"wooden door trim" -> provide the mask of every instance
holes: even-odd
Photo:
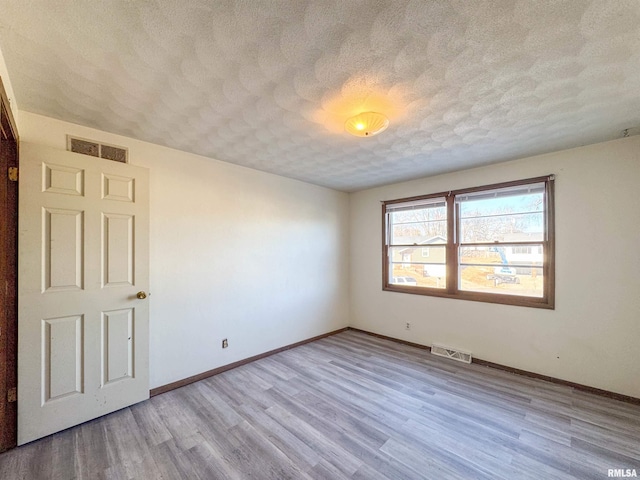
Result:
[[[0,166],[0,177],[2,184],[0,199],[0,221],[3,233],[0,245],[0,289],[5,290],[0,304],[0,372],[0,453],[17,445],[17,401],[8,402],[9,392],[17,387],[17,274],[18,196],[18,183],[8,180],[8,167],[18,167],[18,149],[19,145],[17,129],[8,98],[0,77]]]
[[[10,102],[6,94],[3,82],[0,76],[0,102],[3,106],[5,115],[6,115],[11,135],[15,140],[18,145],[19,137],[16,124],[11,108]],[[10,133],[4,132],[8,135]]]

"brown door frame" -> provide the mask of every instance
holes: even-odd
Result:
[[[15,447],[17,442],[17,403],[16,399],[17,379],[17,263],[18,254],[17,245],[18,223],[18,182],[9,179],[9,167],[18,167],[18,133],[1,77],[0,79],[0,452]]]

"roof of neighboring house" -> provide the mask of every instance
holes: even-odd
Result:
[[[417,240],[412,243],[417,247],[424,245],[430,245],[438,243],[446,243],[446,238],[439,235],[427,238],[423,236],[419,237],[412,237]],[[416,247],[407,247],[398,251],[402,252],[411,249]]]

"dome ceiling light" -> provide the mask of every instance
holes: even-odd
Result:
[[[345,123],[345,130],[352,135],[360,137],[368,137],[373,136],[385,130],[389,124],[388,118],[383,114],[376,112],[363,112],[348,119]]]

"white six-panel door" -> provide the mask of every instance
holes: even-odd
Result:
[[[148,371],[148,298],[140,299],[148,289],[148,170],[138,167],[23,142],[20,148],[19,235],[18,444],[22,444],[149,398]]]

